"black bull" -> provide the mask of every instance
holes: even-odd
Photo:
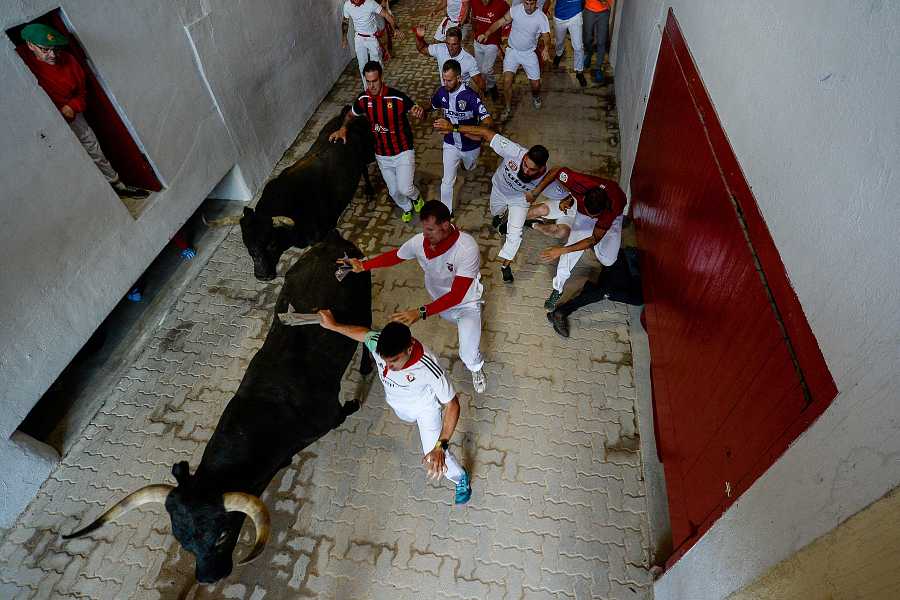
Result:
[[[367,120],[355,118],[348,127],[346,144],[328,142],[328,136],[339,128],[349,107],[345,107],[340,115],[332,119],[322,128],[316,141],[304,157],[266,184],[255,210],[246,208],[240,222],[243,241],[253,261],[254,275],[260,280],[267,281],[276,278],[276,267],[281,254],[290,247],[305,247],[316,242],[336,225],[338,219],[356,193],[361,175],[365,178],[367,195],[371,196],[372,188],[368,178],[368,165],[375,159],[372,139]]]
[[[341,405],[339,400],[340,382],[358,343],[315,325],[287,326],[274,319],[264,344],[251,361],[237,391],[225,409],[193,475],[185,461],[172,466],[178,486],[156,485],[141,488],[111,508],[90,525],[66,537],[82,536],[139,505],[150,502],[164,502],[171,519],[173,533],[184,548],[195,555],[197,580],[208,584],[227,576],[233,570],[232,555],[245,515],[252,517],[258,538],[245,563],[259,555],[268,539],[269,515],[259,498],[278,470],[290,464],[292,456],[333,429],[359,408],[358,399]],[[321,243],[314,246],[290,269],[276,304],[276,313],[288,312],[289,305],[303,314],[328,306],[340,322],[371,326],[371,277],[366,273],[336,281],[335,261],[346,253],[352,257],[362,257],[359,250],[332,230]],[[372,368],[364,351],[363,373]]]

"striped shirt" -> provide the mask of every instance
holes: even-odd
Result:
[[[413,149],[413,134],[407,114],[414,105],[413,100],[403,92],[383,85],[381,95],[373,96],[367,93],[361,94],[353,104],[351,109],[354,116],[367,118],[371,126],[371,130],[375,141],[375,154],[382,156],[394,156],[406,151]]]
[[[385,390],[385,399],[400,419],[408,421],[414,420],[419,416],[433,410],[439,410],[441,404],[448,404],[456,395],[455,390],[434,355],[417,340],[413,339],[412,355],[408,363],[400,370],[389,370],[384,360],[376,351],[380,331],[370,331],[365,335],[364,344],[371,353],[376,364],[376,368]]]

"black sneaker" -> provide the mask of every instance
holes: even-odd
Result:
[[[506,266],[501,266],[501,270],[502,278],[505,283],[512,283],[514,280],[513,274],[510,265],[504,265]]]
[[[553,64],[554,68],[558,68],[560,63],[562,59],[565,55],[565,51],[563,54],[555,56],[553,60]]]
[[[587,86],[587,82],[583,72],[577,72],[576,74],[576,78],[582,88],[586,87]]]
[[[493,86],[488,89],[488,93],[493,102],[498,102],[500,98],[500,97],[497,86]]]
[[[569,338],[569,327],[567,317],[563,314],[556,310],[551,311],[546,314],[548,320],[551,324],[556,333],[565,338]]]

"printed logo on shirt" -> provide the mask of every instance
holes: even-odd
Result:
[[[446,263],[447,265],[448,270],[453,273],[454,267],[452,263]]]
[[[387,101],[387,109],[390,110],[393,108],[393,103],[389,101],[388,103]]]
[[[406,378],[408,382],[412,382],[415,380],[415,376],[411,374],[407,374],[406,377]]]
[[[373,127],[373,131],[376,133],[390,133],[390,129],[387,128],[380,124],[375,124]]]
[[[458,108],[458,110],[463,111],[467,110],[466,109],[467,104],[465,100],[458,100],[457,104]]]
[[[511,170],[516,171],[517,169],[517,164],[513,161],[511,160],[507,162],[507,168]]]
[[[564,183],[567,182],[568,178],[568,176],[566,173],[562,172],[560,172],[559,176],[559,180]]]

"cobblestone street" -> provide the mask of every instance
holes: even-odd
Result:
[[[474,171],[465,174],[454,222],[480,242],[485,296],[483,351],[486,355],[487,393],[475,397],[469,373],[457,356],[456,328],[438,317],[413,325],[413,333],[440,356],[460,395],[462,414],[453,443],[473,477],[473,497],[466,507],[454,507],[451,485],[426,481],[416,428],[394,417],[376,380],[361,411],[301,453],[275,477],[262,499],[272,514],[273,536],[261,557],[212,587],[195,584],[193,557],[175,543],[166,510],[159,505],[139,509],[83,538],[65,541],[60,536],[91,520],[127,493],[150,483],[173,483],[171,464],[186,459],[194,469],[224,407],[237,388],[248,363],[265,338],[283,279],[258,283],[236,226],[161,324],[138,360],[129,366],[89,426],[15,525],[0,538],[0,598],[240,598],[407,599],[444,598],[499,599],[582,598],[627,599],[652,597],[647,569],[649,549],[644,482],[636,443],[635,392],[627,306],[605,300],[571,316],[572,338],[561,339],[548,324],[543,307],[556,266],[539,263],[538,253],[553,241],[529,230],[514,265],[515,284],[503,284],[496,256],[503,239],[491,228],[487,204],[497,156],[486,146]],[[612,85],[579,87],[571,70],[571,47],[558,70],[547,64],[543,110],[533,111],[523,74],[516,80],[513,116],[502,133],[524,146],[542,142],[551,151],[550,163],[618,179],[618,134]],[[340,221],[339,231],[369,256],[398,246],[417,231],[418,223],[403,224],[373,166],[378,195],[370,204],[360,191]],[[427,300],[419,267],[413,262],[373,272],[374,323],[379,327],[395,310],[418,306]],[[425,104],[438,85],[434,60],[416,54],[412,34],[406,33],[386,68],[386,82]],[[354,59],[273,173],[302,157],[322,126],[358,93],[360,80]],[[416,125],[417,177],[434,199],[442,169],[440,138],[427,123]],[[404,30],[421,21],[432,32],[437,20],[427,17],[432,4],[403,1],[394,9]],[[567,287],[567,297],[599,263],[587,252]],[[361,377],[351,366],[342,385],[343,400],[351,399]],[[254,527],[247,523],[235,556],[248,553]],[[286,252],[278,269],[282,275],[303,251]]]

